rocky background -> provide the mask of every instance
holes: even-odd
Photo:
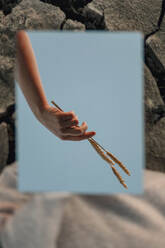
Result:
[[[15,34],[18,29],[39,30],[89,30],[124,31],[141,31],[144,35],[144,49],[145,53],[144,60],[144,98],[145,130],[146,168],[165,172],[165,16],[165,0],[145,0],[141,1],[135,0],[127,0],[123,1],[117,0],[31,0],[0,0],[0,172],[8,165],[12,164],[16,161],[15,146],[15,131],[16,119],[15,112],[16,108],[14,86],[15,42]]]

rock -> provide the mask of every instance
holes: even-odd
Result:
[[[18,171],[17,162],[15,162],[9,165],[4,168],[0,177],[0,185],[4,187],[15,189],[17,189],[18,173]]]
[[[0,106],[1,108],[5,108],[5,110],[7,106],[13,103],[14,100],[15,102],[15,98],[14,83],[14,79],[13,79],[11,71],[12,71],[12,67],[11,69],[9,65],[9,69],[6,70],[11,73],[5,73],[5,70],[3,73],[5,74],[2,74],[3,76],[3,81],[0,76]],[[1,73],[0,74],[1,76]]]
[[[165,66],[165,52],[164,54],[165,48],[165,26],[164,28],[164,32],[162,32],[160,31],[153,35],[148,38],[146,42],[147,42],[147,44],[151,47],[155,54],[159,59],[163,66],[164,68]]]
[[[14,92],[14,84],[11,88],[9,85],[5,85],[0,79],[0,107],[2,107],[6,108],[8,105],[8,104],[12,103],[15,99]]]
[[[9,116],[10,114],[10,116],[14,113],[15,109],[15,103],[14,102],[12,103],[11,104],[7,106],[7,112]]]
[[[154,34],[148,37],[148,38],[146,41],[147,46],[146,48],[147,58],[147,62],[149,67],[153,74],[156,79],[162,98],[165,104],[165,51],[165,18],[162,20],[164,20],[161,24],[160,30],[158,31]]]
[[[0,110],[0,122],[2,122],[5,118],[6,120],[7,114],[6,109],[1,107]]]
[[[6,15],[12,12],[12,10],[16,5],[22,1],[23,0],[0,0],[0,10],[2,10],[5,15]]]
[[[4,18],[4,15],[2,11],[0,9],[0,30],[4,28],[3,22]]]
[[[85,25],[77,21],[74,21],[70,19],[69,20],[68,18],[63,26],[63,30],[83,30],[84,32],[85,28]]]
[[[9,149],[9,154],[7,162],[7,164],[10,164],[14,162],[15,160],[15,136],[16,136],[15,133],[15,126],[13,122],[12,121],[11,116],[10,118],[10,123],[7,124],[8,135]]]
[[[1,91],[0,98],[0,107],[2,107],[6,109],[7,106],[11,104],[15,101],[15,93],[14,88],[15,90],[14,83],[14,76],[13,78],[15,59],[14,60],[15,52],[15,32],[5,28],[4,28],[0,30],[0,93]]]
[[[153,109],[151,108],[155,108],[159,105],[164,105],[163,101],[160,94],[159,90],[157,86],[157,84],[154,78],[151,73],[151,72],[146,65],[144,65],[145,87],[144,95],[145,99],[145,104],[147,107],[148,108]]]
[[[145,103],[145,143],[146,163],[146,167],[149,169],[163,171],[165,172],[165,118],[161,118],[156,124],[154,123],[156,118],[159,118],[155,115],[159,113],[155,110],[158,110],[159,106],[165,107],[162,99],[156,82],[151,73],[149,69],[145,66],[144,68],[145,76],[145,93],[144,97]]]
[[[8,139],[7,124],[3,122],[0,125],[0,173],[6,165],[9,152]]]
[[[9,123],[10,122],[14,122],[15,120],[15,116],[12,115],[15,114],[15,104],[11,103],[13,104],[10,104],[6,107],[8,108],[2,108],[1,106],[0,111],[0,123],[4,121],[5,122]]]
[[[146,131],[146,154],[147,168],[152,168],[153,170],[157,170],[165,172],[165,103],[165,89],[165,52],[164,54],[165,47],[164,42],[165,44],[165,34],[164,36],[165,28],[164,21],[160,30],[154,34],[149,37],[146,41],[147,45],[147,62],[154,76],[158,86],[161,97],[161,104],[159,100],[160,106],[158,106],[154,111],[155,116],[156,120],[156,124],[149,129],[149,122]]]
[[[146,166],[148,169],[157,170],[165,172],[165,118],[161,118],[158,123],[153,126],[152,130],[148,131],[146,137],[146,163],[147,161]]]
[[[80,1],[74,0],[62,0],[64,1],[56,0],[40,0],[43,2],[49,3],[56,6],[60,7],[61,10],[65,13],[66,17],[66,19],[73,19],[71,20],[80,22],[85,25],[86,29],[89,30],[94,30],[99,29],[103,30],[105,27],[103,20],[103,13],[92,6],[87,6],[88,3],[92,1],[93,0],[78,0]]]
[[[43,3],[41,1],[37,0],[22,0],[14,9],[13,7],[12,13],[7,15],[4,19],[3,24],[6,28],[15,29],[13,30],[20,29],[38,29],[36,30],[43,29],[60,29],[60,27],[65,18],[65,14],[57,7],[49,4]]]
[[[13,85],[13,81],[14,65],[14,60],[13,58],[5,57],[0,55],[0,79],[4,82],[2,83],[9,84],[10,86],[11,82]]]
[[[0,27],[0,55],[5,56],[7,56],[9,58],[14,58],[15,54],[15,33],[16,31],[11,30],[7,28],[2,27],[1,29]]]
[[[12,115],[12,121],[15,122],[16,120],[16,113],[15,111]]]
[[[94,0],[88,5],[93,6],[100,11],[104,11],[105,21],[106,26],[108,30],[113,31],[123,30],[128,31],[129,30],[137,31],[135,30],[141,31],[145,34],[147,34],[151,32],[157,28],[157,23],[161,12],[162,2],[161,0],[146,0],[142,1],[134,0],[127,0],[123,1],[117,0]]]
[[[103,12],[97,9],[92,5],[88,5],[86,6],[81,10],[80,11],[81,14],[83,19],[84,19],[83,22],[85,25],[87,30],[104,30],[105,28],[105,24],[104,19]]]
[[[145,119],[146,131],[146,135],[148,134],[148,130],[149,130],[153,127],[156,116],[156,112],[154,112],[159,106],[163,106],[164,104],[162,99],[156,82],[150,71],[146,65],[144,65],[144,70],[145,82],[144,86],[145,86],[144,90],[144,94],[145,112]]]
[[[8,146],[8,155],[7,159],[6,164],[9,164],[15,161],[15,118],[14,114],[15,108],[15,104],[12,103],[7,106],[7,108],[0,108],[0,123],[4,123],[7,128]]]

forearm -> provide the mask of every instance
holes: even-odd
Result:
[[[34,53],[31,44],[30,40],[26,32],[25,31],[21,31],[17,33],[16,46],[17,48],[16,65],[15,71],[16,79],[29,105],[32,111],[38,120],[40,118],[43,108],[48,105],[48,104],[44,91],[40,77],[38,68]]]

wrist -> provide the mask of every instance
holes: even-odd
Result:
[[[42,123],[43,119],[44,119],[43,116],[45,111],[49,106],[49,104],[47,103],[43,103],[45,104],[39,104],[35,109],[35,115],[38,120]]]

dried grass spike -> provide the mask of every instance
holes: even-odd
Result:
[[[128,188],[123,179],[119,173],[114,166],[111,166],[112,169],[114,174],[115,174],[118,179],[123,186],[128,189]]]
[[[114,165],[114,162],[107,157],[101,149],[93,140],[89,139],[88,140],[93,147],[100,156],[106,161],[112,165]]]
[[[52,99],[51,103],[56,107],[63,112],[63,111]]]
[[[128,169],[117,159],[114,155],[107,151],[107,153],[106,151],[107,155],[113,159],[125,172],[127,174],[130,176],[130,173]]]

